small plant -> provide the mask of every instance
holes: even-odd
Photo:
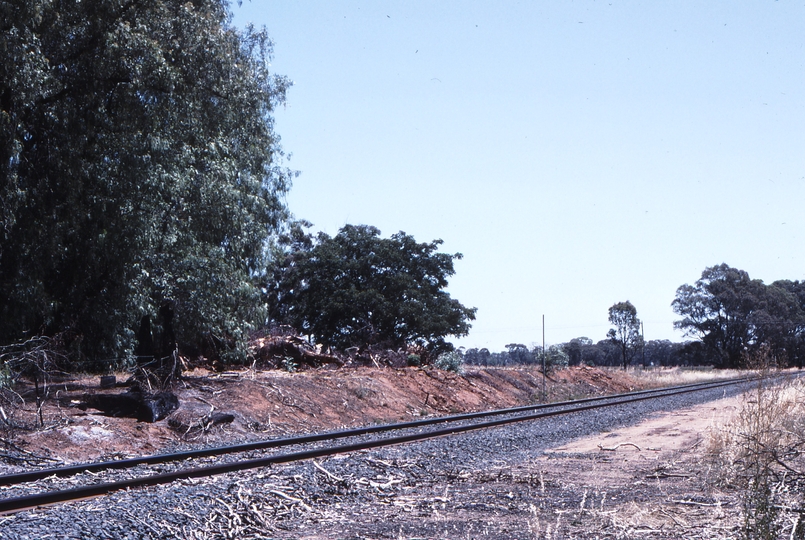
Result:
[[[12,387],[13,383],[12,372],[6,364],[2,364],[0,367],[0,390],[4,389],[8,389]]]
[[[409,354],[407,357],[407,365],[411,367],[420,367],[421,365],[421,356],[417,354]]]
[[[447,371],[451,371],[459,374],[463,372],[463,358],[460,352],[455,351],[440,354],[433,364],[436,368]]]
[[[778,387],[771,387],[769,381],[760,379],[755,390],[743,408],[739,416],[738,442],[740,446],[739,474],[747,480],[744,498],[744,534],[746,539],[773,539],[778,537],[779,527],[777,520],[779,512],[774,488],[776,473],[776,454],[784,445],[784,425],[779,421],[790,413],[788,405],[783,399],[782,389]]]
[[[293,373],[296,372],[299,366],[298,365],[293,358],[286,356],[281,359],[279,363],[279,368],[289,373]]]
[[[563,348],[556,345],[551,345],[545,352],[544,364],[545,366],[545,374],[549,375],[558,370],[566,368],[569,363],[569,357]],[[535,349],[535,356],[542,362],[541,351]]]

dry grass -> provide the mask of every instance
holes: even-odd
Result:
[[[764,377],[756,382],[752,390],[746,393],[739,413],[724,425],[713,427],[707,441],[707,457],[710,468],[709,479],[715,486],[742,490],[744,502],[744,537],[749,538],[776,538],[784,533],[787,538],[805,538],[802,485],[805,479],[805,382],[798,379],[789,379],[782,382]]]
[[[744,395],[744,399],[740,412],[729,422],[712,430],[708,438],[708,455],[715,459],[720,473],[717,481],[727,484],[733,483],[747,463],[760,459],[770,463],[792,457],[779,454],[781,449],[792,449],[803,442],[805,423],[805,382],[801,380],[787,380],[778,384],[774,384],[768,380],[759,380],[751,391]]]
[[[729,369],[721,370],[705,367],[699,368],[677,367],[655,367],[651,368],[633,367],[625,372],[636,379],[645,383],[647,387],[659,387],[689,384],[734,378],[749,374],[756,373],[748,370],[733,370]]]

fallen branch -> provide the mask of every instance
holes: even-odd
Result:
[[[689,474],[676,473],[656,472],[646,476],[646,478],[653,479],[678,478],[689,478],[693,476]]]
[[[719,502],[713,503],[705,503],[689,500],[670,500],[669,502],[682,505],[698,506],[705,507],[718,507],[728,505],[728,503]]]
[[[685,528],[689,527],[685,524],[681,522],[674,516],[665,510],[664,509],[660,509],[660,513],[672,519],[675,524],[681,527]]]
[[[598,444],[599,449],[603,451],[615,451],[619,448],[623,446],[631,446],[641,452],[641,448],[637,445],[633,443],[629,442],[620,443],[613,447],[605,447],[601,444]]]
[[[365,461],[371,465],[372,464],[378,464],[382,465],[386,467],[393,467],[394,465],[390,462],[379,459],[377,459],[366,457]]]
[[[15,460],[31,463],[34,461],[48,461],[61,463],[60,459],[39,455],[21,448],[7,439],[0,438],[0,443],[4,444],[8,448],[12,449],[30,457],[26,458],[22,458],[9,455],[4,456]]]
[[[273,489],[268,492],[272,494],[285,500],[293,503],[298,504],[310,512],[311,508],[306,504],[305,504],[303,500],[289,495],[279,490]]]
[[[403,480],[395,478],[390,474],[388,482],[383,483],[381,482],[376,482],[363,477],[357,481],[357,483],[370,486],[370,487],[380,489],[382,490],[391,488],[393,485],[398,484],[403,482]]]
[[[788,506],[780,505],[772,505],[773,508],[782,510],[790,512],[793,512],[801,514],[805,514],[805,508],[796,508]]]
[[[216,407],[208,401],[196,395],[195,399],[209,406],[210,410],[208,414],[207,413],[208,417],[210,415],[215,411]]]
[[[314,466],[322,472],[326,474],[329,478],[337,482],[344,482],[344,479],[337,476],[333,474],[324,468],[318,463],[315,460],[312,462]]]

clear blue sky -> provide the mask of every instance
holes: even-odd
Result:
[[[636,306],[648,339],[681,340],[670,305],[678,286],[698,280],[704,268],[724,262],[768,283],[778,279],[805,279],[805,6],[802,1],[683,2],[343,1],[248,0],[232,6],[235,24],[265,26],[276,45],[272,70],[293,80],[286,107],[276,112],[276,128],[300,175],[287,199],[293,213],[332,235],[346,223],[375,225],[385,236],[403,230],[421,242],[442,238],[444,251],[464,253],[448,291],[462,303],[479,309],[470,335],[453,343],[502,351],[506,343],[542,343],[542,314],[546,315],[546,342],[559,343],[578,336],[605,339],[608,306],[628,299]]]

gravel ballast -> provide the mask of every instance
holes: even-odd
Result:
[[[0,538],[18,539],[65,538],[400,538],[471,537],[520,538],[533,533],[535,525],[529,517],[544,501],[545,482],[528,466],[546,451],[574,439],[618,429],[662,412],[686,407],[740,393],[740,388],[726,387],[520,423],[399,446],[310,461],[137,490],[0,517]],[[70,488],[70,480],[52,479],[46,485]],[[577,500],[551,501],[551,505],[579,505]],[[1,488],[3,498],[20,491],[16,488]],[[496,486],[490,491],[477,488],[478,482]],[[484,521],[466,519],[467,514],[489,517]],[[508,484],[518,489],[497,489]]]

